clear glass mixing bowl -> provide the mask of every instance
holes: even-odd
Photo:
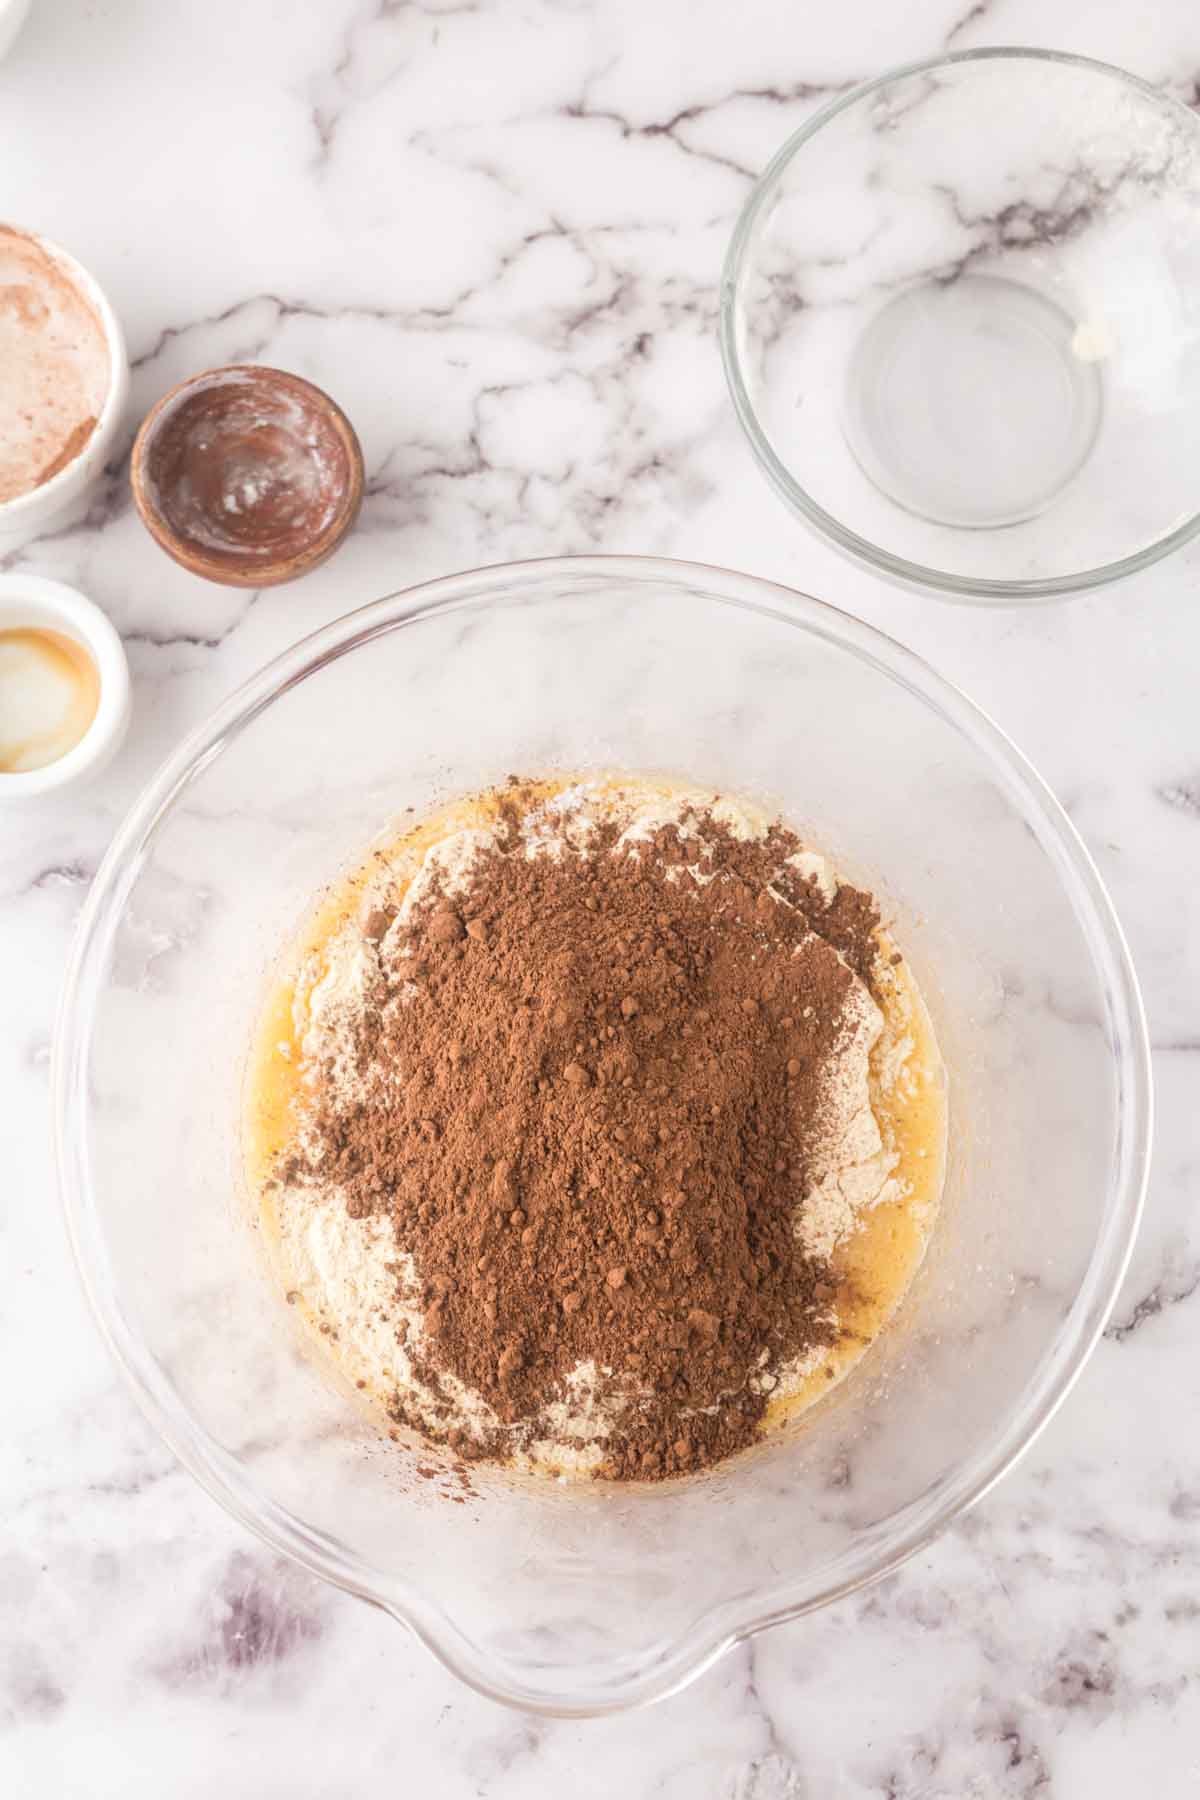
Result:
[[[1200,119],[1182,103],[1109,65],[1050,52],[1001,48],[965,52],[897,70],[836,99],[786,142],[754,189],[732,239],[722,285],[722,346],[734,404],[759,462],[787,503],[841,547],[894,577],[980,600],[1039,599],[1097,585],[1145,566],[1200,530]]]
[[[445,579],[362,608],[299,643],[253,678],[172,756],[125,821],[92,889],[68,975],[57,1052],[57,1132],[67,1216],[84,1281],[109,1342],[152,1421],[205,1488],[265,1541],[405,1622],[450,1668],[492,1697],[553,1713],[602,1712],[668,1693],[739,1638],[818,1606],[895,1567],[981,1494],[1029,1443],[1068,1389],[1102,1327],[1131,1247],[1147,1167],[1151,1103],[1147,1045],[1135,979],[1109,901],[1074,830],[1034,773],[988,719],[915,657],[865,625],[815,601],[736,573],[648,558],[582,558],[511,565]],[[391,1441],[317,1365],[265,1275],[241,1189],[238,1122],[246,1043],[271,961],[321,889],[397,814],[517,773],[616,767],[681,775],[765,799],[884,898],[934,1015],[950,1077],[952,1131],[943,1223],[901,1315],[850,1378],[794,1431],[695,1481],[642,1488],[530,1483],[476,1467],[468,1494],[407,1445]]]

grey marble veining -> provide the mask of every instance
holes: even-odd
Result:
[[[899,61],[987,42],[1045,44],[1115,60],[1194,104],[1200,94],[1200,15],[1180,0],[1145,9],[1009,0],[817,9],[712,0],[479,0],[188,7],[180,0],[36,0],[29,26],[0,71],[0,211],[65,243],[98,272],[126,325],[134,366],[134,418],[182,374],[239,357],[279,362],[329,387],[361,430],[369,474],[362,526],[335,561],[294,588],[249,595],[203,585],[166,562],[139,526],[128,498],[125,449],[78,522],[6,560],[80,584],[106,606],[125,637],[135,680],[135,717],[124,752],[95,788],[0,817],[0,1106],[4,1393],[0,1483],[0,1792],[9,1797],[436,1795],[524,1800],[560,1793],[698,1800],[1104,1800],[1147,1789],[1169,1800],[1200,1791],[1200,1227],[1196,1222],[1200,1048],[1200,755],[1195,726],[1200,545],[1111,592],[1047,608],[983,613],[883,587],[789,520],[756,472],[726,403],[715,338],[719,261],[750,180],[784,136],[832,94]],[[84,1308],[58,1217],[49,1152],[48,1054],[57,988],[80,903],[122,811],[167,751],[246,675],[304,631],[390,589],[478,562],[595,549],[662,552],[744,568],[821,595],[896,634],[960,684],[1018,741],[1058,792],[1110,885],[1142,978],[1154,1042],[1161,1125],[1146,1223],[1113,1321],[1080,1383],[1024,1464],[940,1541],[875,1589],[740,1648],[684,1693],[643,1714],[581,1725],[504,1713],[454,1682],[391,1622],[280,1561],[226,1518],[179,1467],[126,1396]],[[180,888],[175,926],[185,933],[204,898]]]

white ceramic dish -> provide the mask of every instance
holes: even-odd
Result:
[[[100,607],[76,590],[58,581],[26,574],[0,575],[0,632],[25,628],[54,630],[69,636],[85,650],[96,668],[99,680],[99,698],[95,717],[81,740],[62,757],[38,769],[0,774],[0,805],[34,798],[91,776],[109,761],[123,739],[130,713],[130,683],[127,661],[119,635]]]
[[[113,308],[97,282],[73,256],[49,240],[11,224],[6,229],[28,239],[54,261],[91,304],[103,329],[110,362],[110,383],[96,426],[79,454],[61,470],[39,486],[0,504],[0,551],[10,551],[56,524],[96,481],[112,451],[128,402],[130,373],[124,335]],[[0,56],[4,52],[7,23],[4,0],[0,0]]]

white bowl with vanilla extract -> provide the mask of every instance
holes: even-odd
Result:
[[[0,575],[0,803],[34,798],[92,775],[110,759],[123,738],[130,712],[130,680],[121,639],[106,615],[87,597],[62,582],[26,574]]]

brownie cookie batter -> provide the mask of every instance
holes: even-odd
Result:
[[[838,882],[789,830],[706,796],[609,783],[556,789],[514,782],[452,828],[385,853],[357,885],[354,907],[303,965],[295,989],[297,1084],[264,1181],[291,1292],[314,1307],[327,1340],[365,1355],[391,1419],[470,1454],[642,1480],[699,1470],[753,1441],[776,1398],[828,1363],[844,1333],[834,1252],[866,1208],[897,1204],[903,1185],[870,1103],[870,1064],[885,1028],[871,985],[896,978],[880,953],[878,909],[870,895]]]

